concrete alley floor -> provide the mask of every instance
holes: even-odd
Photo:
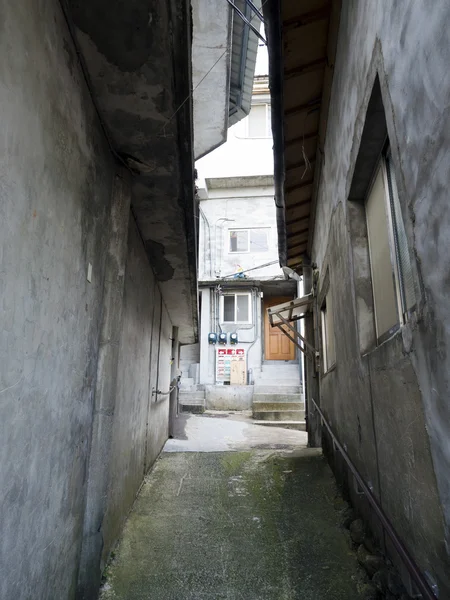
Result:
[[[179,415],[177,439],[167,441],[165,450],[146,480],[126,525],[101,593],[101,600],[350,600],[364,598],[364,580],[356,559],[339,524],[342,503],[337,495],[333,477],[320,451],[306,448],[306,438],[303,432],[252,425],[245,416],[227,415]]]

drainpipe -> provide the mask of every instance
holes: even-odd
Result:
[[[283,65],[280,3],[276,1],[268,1],[263,3],[263,9],[266,26],[266,33],[268,41],[269,67],[269,84],[271,95],[271,122],[273,139],[275,200],[278,236],[278,249],[280,266],[285,266],[287,262],[287,246],[285,212],[284,187],[285,170],[284,155],[283,104]]]
[[[211,229],[210,224],[199,202],[199,211],[208,229],[209,249],[209,270],[208,277],[212,277],[212,259],[211,236]],[[206,235],[204,238],[204,249],[203,253],[204,263],[204,268],[206,268]]]
[[[259,338],[257,319],[257,306],[258,288],[252,288],[252,304],[254,331],[254,338],[249,347],[247,351],[247,363],[249,363],[249,355],[251,349]],[[248,374],[251,371],[249,367],[247,370]]]

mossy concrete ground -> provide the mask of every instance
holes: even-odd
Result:
[[[339,524],[339,506],[334,479],[320,451],[304,448],[291,452],[260,450],[202,453],[164,453],[148,477],[128,521],[114,558],[107,570],[106,581],[101,594],[101,600],[352,600],[362,598],[363,578],[356,559]]]

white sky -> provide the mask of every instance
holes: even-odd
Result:
[[[261,42],[259,42],[256,65],[255,72],[255,76],[268,75],[268,56],[267,47]]]

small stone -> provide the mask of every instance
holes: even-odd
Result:
[[[377,590],[376,589],[373,585],[369,583],[364,583],[366,584],[362,584],[359,588],[359,597],[363,600],[377,600],[378,596]]]
[[[349,529],[349,528],[351,524],[356,518],[355,512],[354,511],[351,507],[347,507],[342,511],[341,516],[341,525],[347,529]]]
[[[357,557],[358,561],[364,568],[369,576],[370,578],[378,571],[384,567],[384,559],[380,556],[369,553],[363,544],[358,547],[357,553]]]
[[[372,538],[368,537],[365,537],[364,541],[364,545],[368,551],[369,552],[372,554],[377,554],[378,552],[377,548]]]
[[[344,535],[349,548],[352,550],[354,549],[354,544],[349,531],[345,529],[344,528],[343,533]]]
[[[351,522],[349,529],[350,529],[350,534],[352,539],[355,544],[360,544],[364,541],[365,533],[364,523],[361,519],[357,519]]]
[[[400,578],[398,574],[393,571],[389,571],[387,581],[388,590],[395,596],[400,596],[405,590]]]
[[[388,571],[385,567],[375,573],[372,578],[372,583],[380,593],[384,594],[387,590],[388,580]]]

